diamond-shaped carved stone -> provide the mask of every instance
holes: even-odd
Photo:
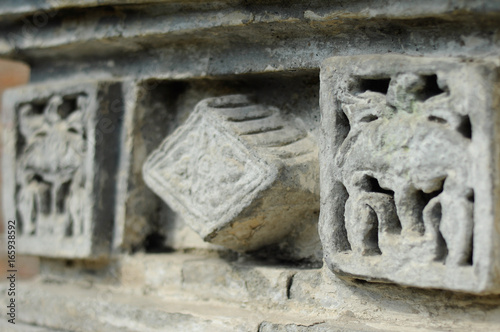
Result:
[[[321,85],[322,134],[320,155],[322,196],[320,232],[328,266],[338,274],[371,280],[389,281],[412,286],[442,288],[472,292],[498,292],[500,284],[498,275],[500,258],[498,218],[495,208],[498,197],[495,180],[498,176],[497,150],[493,144],[498,141],[497,115],[499,111],[498,93],[498,68],[492,61],[463,61],[456,59],[425,58],[391,55],[329,58],[322,66]]]
[[[305,215],[318,210],[318,175],[317,148],[315,142],[295,119],[283,117],[277,108],[252,103],[244,94],[207,99],[200,102],[185,124],[165,140],[157,150],[151,154],[143,168],[144,179],[148,186],[184,218],[187,223],[207,241],[237,250],[253,250],[279,241],[304,220]]]

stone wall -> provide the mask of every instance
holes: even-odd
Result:
[[[0,6],[0,56],[26,62],[31,70],[30,84],[4,93],[2,121],[3,141],[3,213],[8,241],[15,241],[16,253],[40,257],[40,276],[35,280],[15,283],[16,295],[8,295],[13,283],[2,284],[2,303],[16,302],[15,326],[6,319],[0,323],[4,330],[123,331],[268,331],[496,330],[500,306],[500,248],[498,162],[500,1],[492,1],[294,1],[70,1],[55,0],[36,2],[8,2]]]

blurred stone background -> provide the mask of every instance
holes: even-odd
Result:
[[[21,63],[9,61],[0,60],[0,113],[1,111],[1,100],[4,90],[12,87],[25,84],[28,82],[30,73],[29,67]],[[39,266],[39,258],[16,255],[16,266],[18,271],[17,276],[21,279],[26,279],[31,278],[38,274]],[[5,228],[3,217],[3,213],[0,213],[0,270],[3,275],[6,275],[7,267]],[[0,137],[2,137],[2,127],[0,124]],[[0,143],[0,159],[2,146]],[[1,182],[1,173],[0,175],[0,184]]]

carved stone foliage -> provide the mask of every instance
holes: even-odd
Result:
[[[28,87],[8,91],[5,97],[3,113],[4,135],[3,175],[4,187],[4,219],[16,221],[20,253],[59,257],[84,258],[108,253],[113,221],[114,187],[118,157],[114,144],[119,143],[121,109],[110,109],[111,101],[121,99],[121,86],[116,83],[89,84]]]
[[[279,241],[303,221],[305,215],[317,212],[319,203],[317,148],[314,140],[296,119],[283,116],[277,108],[255,103],[244,95],[232,95],[223,97],[205,99],[198,104],[186,123],[165,140],[159,148],[151,154],[144,166],[143,171],[146,184],[176,211],[181,214],[187,223],[207,241],[241,251],[253,250]]]
[[[338,274],[371,280],[390,281],[413,286],[444,288],[474,292],[497,292],[496,265],[498,261],[498,232],[495,226],[493,181],[497,172],[491,143],[495,140],[495,101],[496,67],[487,61],[460,61],[451,59],[432,59],[386,55],[330,58],[323,63],[321,78],[322,131],[320,161],[321,165],[322,207],[320,219],[320,233],[328,266]]]

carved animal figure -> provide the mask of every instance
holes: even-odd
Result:
[[[469,161],[467,150],[470,140],[470,121],[468,116],[457,113],[448,103],[449,99],[445,86],[431,96],[425,95],[426,85],[431,78],[414,74],[401,74],[392,79],[386,94],[367,90],[358,94],[345,94],[341,97],[342,109],[350,122],[350,131],[338,150],[335,161],[339,171],[337,175],[350,194],[345,206],[345,223],[348,239],[353,250],[363,255],[373,255],[400,250],[386,234],[398,234],[410,241],[424,235],[431,237],[435,244],[432,254],[435,260],[446,259],[446,264],[464,265],[470,263],[471,257],[473,222],[473,194],[468,173]]]

